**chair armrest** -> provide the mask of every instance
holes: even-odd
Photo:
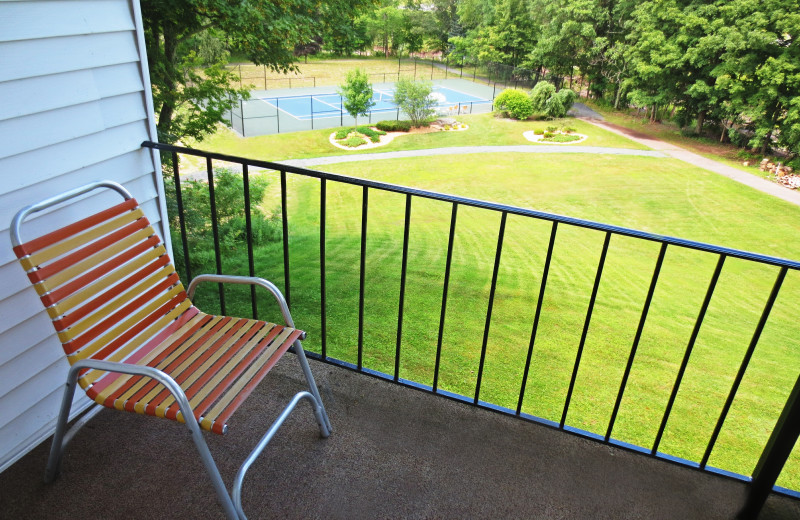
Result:
[[[184,417],[185,422],[189,425],[188,417],[194,419],[194,414],[188,399],[179,384],[170,376],[162,371],[150,366],[130,364],[126,363],[92,359],[83,359],[75,362],[70,368],[68,381],[75,383],[77,380],[79,371],[87,368],[97,370],[149,377],[160,383],[173,395],[177,402]],[[196,419],[193,423],[197,424]]]
[[[284,297],[280,290],[271,282],[265,279],[257,277],[250,277],[230,275],[204,274],[200,274],[192,279],[187,289],[187,294],[190,300],[193,298],[197,285],[203,282],[230,283],[236,284],[255,285],[262,287],[269,291],[275,298],[280,308],[283,319],[288,326],[294,328],[295,326],[291,317],[288,306]]]

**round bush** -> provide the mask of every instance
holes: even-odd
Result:
[[[517,89],[505,89],[494,101],[495,107],[499,110],[518,120],[524,120],[529,118],[534,112],[533,105],[529,97],[524,91]]]

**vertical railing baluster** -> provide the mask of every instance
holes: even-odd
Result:
[[[358,342],[357,365],[358,370],[363,369],[363,340],[364,318],[365,269],[367,233],[368,205],[368,189],[365,185],[362,189],[362,212],[361,235],[360,261],[359,298],[358,325]]]
[[[403,316],[407,270],[408,248],[410,224],[411,206],[411,195],[407,193],[405,208],[404,233],[402,258],[401,277],[399,300],[398,318],[394,374],[394,381],[397,382],[399,378],[400,360],[402,337]]]
[[[622,400],[638,347],[657,283],[667,247],[667,242],[662,242],[656,264],[653,273],[647,296],[645,300],[637,329],[628,358],[625,370],[620,385],[615,403],[604,440],[605,442],[609,441]]]
[[[188,239],[186,229],[184,210],[179,172],[179,158],[177,152],[172,152],[173,168],[174,179],[176,194],[176,200],[179,224],[181,235],[182,248],[184,256],[185,272],[187,281],[192,279],[188,245]]]
[[[284,283],[284,294],[287,304],[291,309],[290,273],[289,252],[288,214],[287,209],[287,195],[286,172],[283,170],[280,171],[281,197],[282,225],[283,257]]]
[[[742,519],[756,519],[780,475],[783,468],[800,436],[800,376],[799,376],[790,394],[779,418],[753,472],[753,478],[746,503],[739,515]]]
[[[248,260],[248,268],[249,276],[254,277],[255,273],[253,247],[250,188],[249,179],[249,164],[242,164],[243,185],[244,195],[244,202],[246,237]],[[256,292],[256,286],[250,284],[252,315],[253,319],[258,319],[258,314]]]
[[[507,218],[507,212],[503,211],[502,213],[499,231],[491,285],[484,330],[481,353],[473,404],[478,404],[484,366],[488,342],[496,286],[500,264],[502,249]]]
[[[210,211],[215,256],[216,274],[222,274],[221,255],[219,242],[218,219],[215,197],[213,169],[212,164],[212,158],[206,157],[207,176],[209,189]],[[220,310],[221,314],[226,314],[224,286],[220,283],[218,286],[220,306]]]
[[[452,256],[457,217],[458,203],[452,203],[450,227],[443,285],[442,300],[437,341],[437,346],[434,371],[434,376],[432,388],[433,392],[438,391],[438,385],[440,366],[441,354],[448,295]]]
[[[322,177],[320,187],[320,284],[321,340],[321,355],[323,359],[327,359],[327,327],[326,304],[326,202],[326,179]]]
[[[734,399],[737,391],[743,378],[751,358],[778,294],[787,272],[787,267],[783,266],[780,270],[752,338],[738,371],[731,389],[721,412],[718,420],[700,464],[700,468],[704,470],[717,439]]]
[[[538,327],[545,291],[557,230],[558,223],[554,220],[552,224],[550,238],[539,289],[539,294],[529,344],[527,355],[516,412],[516,415],[520,415],[524,399],[526,386]]]
[[[602,252],[599,261],[593,288],[589,303],[582,333],[578,348],[566,399],[559,425],[562,430],[564,427],[581,360],[582,354],[587,336],[594,306],[610,241],[611,233],[606,231]]]
[[[664,413],[651,451],[651,455],[656,455],[660,443],[664,432],[684,375],[695,343],[708,308],[726,258],[726,255],[719,255],[718,260],[707,290],[686,349]]]

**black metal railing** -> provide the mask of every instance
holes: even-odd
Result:
[[[220,273],[222,259],[215,220],[214,161],[240,164],[244,183],[244,205],[249,275],[255,275],[250,214],[252,203],[249,192],[251,169],[256,168],[278,172],[280,180],[281,235],[283,262],[283,291],[291,306],[291,290],[287,175],[319,179],[319,255],[321,336],[319,353],[309,353],[319,360],[487,409],[515,416],[653,457],[745,481],[752,481],[750,497],[742,517],[755,517],[771,491],[798,497],[800,492],[774,486],[800,432],[800,376],[796,381],[750,477],[707,465],[788,272],[800,270],[799,262],[538,211],[296,167],[144,141],[142,146],[168,153],[172,162],[179,224],[176,231],[181,234],[184,259],[188,277],[191,252],[187,245],[179,169],[179,154],[205,158],[214,244],[215,267]],[[778,271],[757,323],[700,460],[691,461],[660,452],[659,447],[687,370],[694,347],[724,266],[730,258],[777,267]],[[626,390],[668,248],[679,248],[703,252],[716,257],[716,263],[686,347],[652,446],[636,446],[614,439],[612,435]],[[643,304],[605,434],[598,434],[570,426],[566,423],[612,237],[628,237],[660,245]],[[565,225],[602,232],[603,241],[564,404],[557,422],[524,413],[522,409],[531,368],[557,234]],[[481,399],[482,382],[485,375],[488,338],[493,321],[493,308],[508,219],[512,215],[549,222],[549,237],[520,389],[515,409],[507,408]],[[441,389],[440,377],[444,323],[447,311],[458,214],[461,207],[481,208],[499,214],[500,218],[475,387],[472,395],[461,395]],[[429,199],[450,205],[449,226],[432,386],[400,377],[411,214],[416,199]],[[383,373],[367,367],[364,360],[366,268],[369,201],[372,192],[391,192],[404,196],[404,208],[401,271],[393,373]],[[330,274],[327,267],[326,236],[329,182],[361,187],[361,202],[357,351],[355,364],[330,357],[327,317],[329,309],[326,281]],[[225,308],[224,292],[220,286],[219,300],[223,313]],[[252,313],[257,316],[256,296],[252,291]]]

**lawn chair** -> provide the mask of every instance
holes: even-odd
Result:
[[[65,431],[77,382],[91,399],[104,407],[167,418],[187,425],[227,517],[245,519],[240,496],[245,473],[301,399],[310,401],[323,438],[329,435],[331,426],[300,342],[306,334],[295,328],[284,297],[272,283],[260,278],[208,275],[196,276],[185,291],[163,246],[134,198],[119,184],[107,181],[93,183],[24,208],[15,215],[10,228],[14,251],[47,310],[71,366],[44,479],[49,483],[57,476],[64,447],[75,431]],[[297,393],[240,467],[229,495],[200,429],[224,435],[230,417],[292,344],[311,390]],[[286,326],[256,320],[209,315],[198,310],[190,300],[200,282],[251,284],[265,288],[277,299]],[[125,200],[121,203],[37,238],[22,242],[20,231],[23,221],[30,215],[96,189],[115,189]]]

